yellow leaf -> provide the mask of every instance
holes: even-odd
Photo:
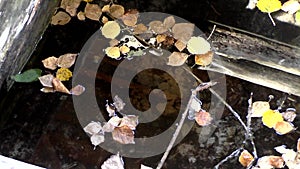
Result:
[[[115,21],[109,21],[105,23],[101,30],[102,31],[102,35],[106,37],[106,38],[113,39],[117,37],[120,33],[120,28],[119,24]]]
[[[263,113],[262,120],[263,124],[268,127],[271,128],[273,128],[278,122],[282,122],[283,120],[282,114],[281,114],[277,111],[275,111],[270,109],[268,110],[267,111]]]
[[[56,78],[60,80],[61,81],[67,81],[71,78],[69,77],[72,77],[72,72],[67,68],[61,68],[57,70],[56,74]]]
[[[270,13],[280,10],[282,5],[280,1],[278,0],[258,0],[258,1],[256,5],[261,12]]]

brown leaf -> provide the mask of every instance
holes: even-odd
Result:
[[[147,31],[147,27],[143,24],[137,24],[135,28],[134,29],[134,34],[141,34],[146,32]]]
[[[281,122],[277,122],[275,126],[274,127],[275,130],[277,134],[282,135],[286,134],[296,129],[294,127],[290,122],[282,121]]]
[[[85,90],[85,87],[81,86],[83,85],[78,85],[74,87],[70,90],[70,92],[73,96],[74,95],[78,96],[82,94]]]
[[[175,41],[175,39],[173,37],[167,36],[165,40],[163,41],[163,45],[167,47],[169,47],[173,45]]]
[[[210,65],[212,62],[214,53],[211,51],[208,52],[204,54],[199,54],[195,55],[195,62],[197,65],[206,66]]]
[[[110,13],[112,17],[117,18],[117,19],[122,17],[124,15],[125,11],[123,6],[114,4],[111,6],[110,5],[109,12]]]
[[[209,113],[204,110],[200,110],[199,112],[195,113],[195,119],[198,125],[203,126],[205,126],[210,125],[212,120],[213,120],[210,114],[211,113]]]
[[[50,70],[55,70],[57,67],[57,60],[59,59],[53,56],[47,58],[43,60],[42,61],[42,62],[45,68],[52,69]]]
[[[102,14],[101,8],[96,4],[91,4],[87,3],[84,11],[85,12],[85,16],[88,18],[92,20],[99,21],[100,18]]]
[[[109,12],[110,5],[104,5],[102,8],[102,12]]]
[[[138,17],[136,14],[127,14],[123,15],[121,19],[122,19],[123,23],[127,26],[131,26],[131,27],[135,25],[136,25]]]
[[[239,159],[239,161],[242,166],[247,167],[254,161],[254,157],[246,150],[245,150],[240,154]]]
[[[138,125],[138,116],[132,115],[127,115],[123,117],[121,121],[121,122],[118,127],[128,126],[131,130],[135,130],[137,125]]]
[[[81,20],[82,21],[86,19],[85,14],[85,13],[81,11],[79,12],[78,12],[77,16],[78,20]]]
[[[51,24],[54,25],[64,25],[68,23],[71,19],[71,17],[66,13],[62,11],[60,11],[54,15],[51,20]]]
[[[118,142],[122,144],[135,144],[134,139],[134,132],[127,126],[123,126],[121,127],[117,127],[113,130],[112,135],[113,139]]]
[[[180,40],[177,40],[175,44],[175,46],[180,52],[184,49],[186,48],[186,44]]]
[[[189,41],[193,34],[194,28],[195,27],[194,24],[190,23],[179,23],[175,24],[172,28],[173,37],[178,40],[181,40],[182,42],[187,43]]]
[[[149,24],[149,29],[153,31],[154,33],[158,34],[162,34],[166,32],[167,32],[168,29],[167,29],[161,21],[151,21]]]
[[[156,36],[156,39],[157,43],[161,43],[161,42],[165,41],[167,36],[164,34],[160,34]]]
[[[184,64],[189,55],[185,54],[187,53],[173,52],[169,57],[169,59],[167,65],[174,66],[180,66]]]
[[[166,18],[165,18],[163,22],[163,23],[166,29],[167,28],[168,29],[173,27],[175,24],[175,20],[174,16],[170,16]]]
[[[70,92],[59,79],[55,78],[54,78],[52,82],[54,87],[54,90],[60,92],[68,94],[70,94]]]
[[[60,7],[64,9],[72,16],[76,16],[77,9],[79,6],[81,2],[81,0],[62,0],[61,3]]]
[[[47,74],[49,75],[45,75],[38,78],[40,82],[44,87],[48,87],[52,88],[53,86],[52,82],[54,77],[52,74]]]
[[[57,64],[59,67],[66,68],[70,68],[75,62],[76,58],[78,54],[66,53],[68,54],[61,55],[58,59]]]
[[[283,168],[284,166],[284,161],[282,157],[278,156],[264,156],[260,158],[259,157],[257,164],[261,168]]]

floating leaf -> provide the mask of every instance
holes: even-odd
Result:
[[[36,81],[39,79],[37,78],[41,76],[42,70],[40,69],[31,69],[27,70],[20,74],[16,74],[16,75],[10,77],[14,80],[14,81],[19,82],[27,83]]]
[[[162,34],[168,31],[168,30],[161,21],[151,21],[149,24],[149,29],[153,31],[154,33],[158,34]]]
[[[190,39],[192,37],[195,25],[191,23],[179,23],[175,24],[172,28],[173,37],[178,40],[180,40],[184,43],[187,43]]]
[[[211,124],[211,122],[213,119],[210,114],[211,113],[206,112],[206,111],[201,109],[200,111],[195,113],[195,119],[198,125],[202,126],[206,126]]]
[[[105,49],[105,52],[107,56],[115,59],[120,57],[121,53],[120,55],[120,49],[117,47],[109,47]]]
[[[138,17],[136,14],[127,14],[123,15],[121,19],[122,19],[123,23],[127,26],[129,26],[134,27],[132,26],[136,25]]]
[[[263,124],[268,127],[271,128],[272,128],[277,124],[275,123],[281,122],[283,121],[283,117],[282,116],[278,111],[270,110],[271,109],[267,110],[267,111],[263,113],[262,120]]]
[[[114,4],[111,6],[110,5],[109,12],[110,13],[112,17],[117,18],[117,19],[122,17],[124,15],[125,11],[123,6]]]
[[[86,17],[92,20],[99,21],[100,18],[102,14],[101,8],[96,4],[93,4],[87,3],[84,11]]]
[[[73,96],[74,95],[78,96],[82,94],[85,90],[85,87],[81,85],[77,85],[71,89],[70,92]]]
[[[284,11],[290,13],[288,14],[293,14],[299,10],[300,10],[300,2],[299,4],[298,0],[290,0],[286,2],[282,5],[281,9]]]
[[[46,75],[39,77],[38,78],[40,82],[44,87],[48,87],[52,88],[53,86],[52,82],[54,77],[52,74],[47,74],[49,75]]]
[[[167,65],[174,66],[180,66],[184,64],[187,59],[189,55],[185,54],[187,53],[173,52],[169,57],[169,59]]]
[[[119,154],[115,155],[113,155],[108,159],[101,165],[101,169],[124,169],[124,161],[123,163],[122,157],[119,156]]]
[[[274,131],[275,130],[277,134],[282,135],[286,134],[296,129],[294,127],[291,123],[284,121],[280,121],[279,123],[278,121],[274,127]]]
[[[118,127],[120,123],[122,120],[122,119],[117,116],[113,116],[112,119],[111,117],[107,123],[109,123],[113,125],[114,127]]]
[[[175,44],[175,46],[180,52],[186,48],[186,44],[180,40],[177,40]]]
[[[71,17],[66,13],[62,11],[60,11],[54,15],[51,20],[51,24],[54,25],[64,25],[68,23],[69,23],[69,22],[71,19]]]
[[[251,117],[262,117],[264,112],[268,111],[269,109],[270,111],[270,106],[269,102],[263,101],[257,101],[253,103],[252,106],[252,113]]]
[[[77,16],[78,20],[83,21],[86,19],[85,14],[85,13],[81,11],[79,12],[78,12]]]
[[[113,133],[112,131],[112,136],[114,140],[122,144],[135,144],[134,139],[134,132],[127,126],[121,126],[123,127],[118,127],[114,128]]]
[[[102,131],[102,127],[100,123],[101,122],[95,122],[94,121],[90,122],[87,126],[84,127],[84,131],[89,134],[92,135],[96,134]]]
[[[131,130],[135,130],[137,125],[138,125],[138,116],[132,115],[127,115],[123,117],[121,121],[121,122],[118,127],[128,126]]]
[[[277,11],[281,9],[281,2],[278,0],[258,0],[256,5],[261,12],[267,13],[271,13]]]
[[[105,141],[104,135],[101,133],[99,134],[95,134],[90,137],[90,139],[91,143],[95,146],[99,146],[98,145]]]
[[[61,68],[57,70],[56,74],[56,78],[60,80],[61,81],[68,81],[72,76],[72,72],[67,68]]]
[[[141,34],[146,32],[148,28],[143,24],[137,24],[135,28],[134,29],[134,34]]]
[[[110,39],[115,39],[120,33],[120,29],[121,31],[119,24],[115,21],[107,21],[109,22],[105,23],[101,30],[103,36]]]
[[[208,53],[202,54],[196,54],[195,57],[195,64],[202,66],[207,66],[211,64],[212,62],[214,53],[211,51],[206,52]]]
[[[254,161],[254,157],[246,150],[242,150],[244,151],[241,153],[239,157],[239,161],[242,166],[247,167]]]
[[[81,0],[62,0],[61,3],[60,7],[64,9],[72,16],[76,16],[77,9],[79,6],[81,2]]]
[[[70,68],[75,62],[76,58],[78,54],[67,53],[67,54],[62,55],[58,58],[57,63],[58,66],[64,68]]]
[[[59,59],[53,56],[47,58],[43,60],[42,61],[42,62],[45,68],[52,69],[50,70],[55,70],[57,67],[57,60]]]
[[[60,92],[68,94],[70,94],[70,92],[59,79],[55,78],[54,78],[52,82],[54,87],[54,90]]]
[[[299,157],[299,148],[298,150],[297,148],[298,152],[296,152],[292,149],[287,149],[285,145],[280,146],[273,148],[278,152],[282,154],[282,157],[285,162],[285,165],[290,169],[298,169],[300,168]],[[298,142],[299,144],[299,140],[298,138]]]
[[[170,16],[166,18],[165,18],[163,22],[163,24],[165,27],[165,28],[169,29],[173,27],[175,24],[175,20],[174,16]]]
[[[201,37],[191,37],[187,44],[187,48],[190,53],[193,54],[204,54],[210,51],[211,47],[208,41],[205,39]]]

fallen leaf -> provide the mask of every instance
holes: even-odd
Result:
[[[124,7],[120,5],[113,4],[111,7],[110,5],[109,12],[111,15],[113,17],[117,19],[121,18],[124,14],[125,12]]]
[[[70,92],[72,95],[78,96],[82,94],[85,90],[85,87],[81,85],[77,85],[71,89]]]
[[[62,11],[60,11],[54,15],[51,20],[51,24],[54,25],[64,25],[68,23],[69,23],[69,22],[71,19],[71,17],[66,13]]]
[[[13,76],[10,77],[16,82],[20,82],[25,83],[33,82],[38,80],[38,77],[40,77],[42,72],[42,70],[40,69],[30,69],[23,72],[24,73],[17,74]]]
[[[49,69],[54,70],[57,68],[57,60],[59,59],[53,56],[52,56],[50,57],[49,57],[43,60],[42,61],[44,67]]]
[[[93,135],[101,132],[102,131],[102,127],[100,123],[101,122],[95,122],[93,121],[88,124],[88,125],[83,128],[85,132],[91,135]]]
[[[134,29],[134,34],[141,34],[146,32],[148,28],[143,24],[137,24]]]
[[[151,21],[149,24],[149,29],[153,31],[154,33],[158,34],[162,34],[168,31],[168,30],[161,21]]]
[[[64,9],[72,16],[76,16],[77,9],[79,6],[81,2],[81,0],[62,0],[61,3],[60,7]]]
[[[179,23],[175,24],[172,28],[173,37],[178,40],[180,40],[184,43],[187,43],[190,39],[192,37],[195,25],[191,23]]]
[[[106,122],[105,124],[104,122],[103,128],[103,132],[108,132],[108,133],[113,131],[115,127],[113,124]]]
[[[91,136],[90,139],[91,143],[95,146],[97,146],[103,142],[105,141],[104,135],[102,134],[95,134]]]
[[[122,157],[119,156],[119,154],[115,155],[113,155],[108,159],[101,165],[101,169],[124,169],[124,163]]]
[[[300,10],[300,2],[299,4],[298,0],[290,0],[286,2],[282,5],[281,9],[284,11],[290,13],[288,14],[293,14],[299,10]]]
[[[206,112],[206,111],[201,109],[200,111],[195,113],[195,119],[198,125],[202,126],[206,126],[211,124],[211,122],[213,119],[210,114],[211,113]]]
[[[108,113],[109,117],[111,117],[116,115],[115,107],[114,106],[109,104],[108,102],[105,106]]]
[[[105,52],[107,56],[115,59],[120,57],[121,56],[120,51],[121,50],[117,47],[109,47],[105,49]]]
[[[297,157],[299,153],[296,152],[292,149],[287,149],[285,145],[283,145],[281,146],[275,147],[274,149],[278,152],[282,154],[282,158],[285,162],[285,165],[290,169],[298,169],[300,167],[300,163],[297,158]]]
[[[282,122],[283,120],[282,114],[281,114],[277,111],[275,111],[270,109],[264,112],[262,117],[262,121],[264,125],[270,128],[273,128],[278,122]]]
[[[166,18],[165,18],[163,22],[164,27],[168,29],[172,28],[175,24],[175,20],[174,16],[170,16]]]
[[[47,93],[54,93],[55,91],[53,87],[45,87],[39,90],[42,92]]]
[[[58,66],[64,68],[70,68],[75,62],[76,58],[78,54],[67,53],[67,54],[62,55],[58,58],[57,63]]]
[[[175,39],[173,37],[167,36],[165,40],[163,41],[163,45],[167,47],[167,48],[173,45],[175,41]]]
[[[52,88],[53,86],[52,82],[54,77],[52,74],[49,74],[39,77],[38,78],[41,84],[45,87],[47,87]]]
[[[210,51],[211,49],[211,47],[208,41],[205,39],[201,37],[191,37],[187,44],[187,48],[190,53],[193,54],[204,54]]]
[[[96,4],[93,4],[87,3],[84,11],[86,17],[92,20],[99,21],[100,18],[102,14],[101,8]]]
[[[52,82],[53,84],[55,92],[56,91],[68,94],[70,94],[70,92],[59,79],[55,78],[54,77]]]
[[[157,43],[161,43],[161,42],[165,41],[167,36],[164,34],[160,34],[156,36],[156,41]]]
[[[239,157],[239,161],[242,166],[247,167],[254,161],[254,157],[246,150],[242,150],[244,151],[241,153]]]
[[[180,66],[184,64],[187,59],[189,55],[188,55],[185,53],[178,52],[174,52],[169,56],[168,60],[169,58],[167,65],[174,66]]]
[[[134,132],[127,126],[121,126],[123,127],[118,127],[114,128],[113,133],[112,131],[112,136],[114,140],[122,144],[135,144],[134,139]]]
[[[262,169],[268,169],[279,168],[283,168],[284,166],[284,161],[282,157],[278,156],[262,156],[264,157],[259,158],[257,163],[257,167],[258,166]]]
[[[196,54],[195,57],[195,64],[202,66],[207,66],[211,64],[213,60],[214,53],[211,51],[206,52],[208,53],[202,54]]]
[[[138,116],[132,115],[127,115],[123,117],[119,125],[117,126],[119,127],[128,126],[131,130],[135,130],[137,125],[138,125]]]
[[[261,12],[267,13],[271,13],[277,11],[281,9],[281,2],[278,0],[258,0],[256,5]]]
[[[297,151],[300,152],[300,137],[297,142]]]
[[[287,110],[286,108],[286,111],[282,113],[283,118],[287,121],[289,122],[293,122],[297,115],[296,114],[296,109],[292,108],[288,108]]]
[[[126,14],[121,17],[121,18],[123,22],[126,26],[128,26],[132,27],[136,25],[138,17],[136,14]]]
[[[61,81],[68,81],[72,76],[72,72],[67,68],[61,68],[57,70],[56,74],[56,78],[60,80]]]
[[[109,12],[110,5],[104,5],[102,8],[102,12]]]
[[[122,118],[120,118],[117,116],[113,116],[112,119],[111,117],[107,123],[111,124],[115,127],[118,127],[120,123],[122,120]]]
[[[77,16],[78,20],[83,21],[86,19],[85,14],[85,13],[81,11],[79,12],[78,12]]]
[[[118,45],[119,44],[119,40],[115,39],[111,39],[109,42],[110,47],[114,47]]]
[[[270,111],[270,106],[269,102],[263,101],[257,101],[253,103],[252,106],[252,113],[251,117],[262,117],[264,112],[268,111],[269,109]]]
[[[284,121],[280,121],[279,123],[278,121],[274,127],[274,131],[275,130],[277,134],[282,135],[286,134],[296,129],[294,127],[291,123]]]
[[[122,54],[125,54],[129,52],[130,50],[130,48],[124,45],[119,48],[119,49]]]
[[[102,23],[105,24],[110,20],[106,17],[104,15],[101,20]]]
[[[177,40],[175,44],[175,46],[180,52],[186,48],[186,44],[180,40]]]
[[[119,24],[115,21],[107,21],[109,22],[105,23],[101,30],[103,36],[110,39],[114,39],[119,35],[121,30]]]
[[[199,112],[201,109],[202,103],[199,99],[193,98],[191,103],[190,108],[197,112]]]
[[[117,95],[115,95],[113,99],[114,103],[113,104],[117,110],[117,111],[121,112],[119,111],[122,111],[125,105],[125,104],[121,98]]]
[[[153,169],[153,168],[146,166],[142,164],[141,165],[140,169]]]

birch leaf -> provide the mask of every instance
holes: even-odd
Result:
[[[49,75],[46,75],[39,77],[38,78],[41,84],[45,87],[51,87],[49,88],[53,87],[52,81],[53,81],[54,76],[51,74],[47,74]]]
[[[76,58],[78,54],[67,53],[67,54],[62,55],[58,58],[57,63],[58,66],[64,68],[70,68],[75,62]]]
[[[269,109],[270,111],[270,106],[269,102],[263,101],[257,101],[253,103],[252,106],[252,113],[251,117],[262,117],[264,112],[268,111]]]
[[[109,22],[105,23],[101,30],[103,36],[110,39],[114,39],[119,35],[121,30],[119,24],[115,21],[107,21]]]
[[[60,92],[68,94],[70,94],[70,92],[59,79],[55,78],[52,80],[52,81],[54,88],[54,90]]]
[[[42,61],[42,62],[45,68],[52,69],[50,70],[55,70],[57,68],[57,64],[58,58],[57,58],[53,56],[47,58],[43,60]]]
[[[103,142],[105,141],[104,135],[102,134],[95,134],[91,136],[90,139],[91,143],[95,146],[97,146]]]
[[[68,14],[62,11],[60,11],[54,15],[51,20],[51,24],[54,25],[64,25],[70,22],[71,18]]]
[[[247,167],[254,161],[254,157],[246,150],[245,150],[240,154],[239,158],[239,162],[240,162],[242,166]]]
[[[280,1],[278,0],[258,0],[256,5],[260,11],[266,13],[270,13],[280,10],[282,6]]]
[[[184,43],[187,43],[189,41],[193,34],[195,25],[191,23],[179,23],[175,24],[172,28],[173,37],[178,40],[180,40]]]
[[[180,66],[184,64],[187,59],[189,55],[185,53],[175,52],[173,52],[169,57],[169,59],[167,65],[174,66]]]
[[[77,85],[71,89],[70,92],[72,95],[78,96],[82,94],[85,90],[85,87],[81,85]]]
[[[102,127],[100,123],[101,122],[95,122],[94,121],[90,122],[87,126],[84,127],[84,131],[89,134],[92,135],[96,134],[102,131]]]
[[[204,54],[210,51],[211,47],[208,41],[205,39],[201,37],[191,37],[187,44],[187,48],[190,53],[193,54]]]
[[[206,52],[208,53],[203,54],[199,54],[195,55],[195,64],[202,66],[207,66],[211,64],[213,60],[213,55],[215,54],[211,51]]]
[[[135,144],[134,139],[134,132],[127,126],[121,126],[123,127],[118,127],[114,128],[113,133],[112,131],[112,136],[114,140],[122,144]]]
[[[99,21],[100,18],[102,14],[101,8],[96,4],[93,4],[87,3],[84,11],[86,17],[92,20]]]
[[[203,126],[205,126],[210,125],[212,120],[213,120],[210,114],[211,113],[209,113],[204,110],[200,110],[199,112],[195,113],[195,119],[198,125]]]

